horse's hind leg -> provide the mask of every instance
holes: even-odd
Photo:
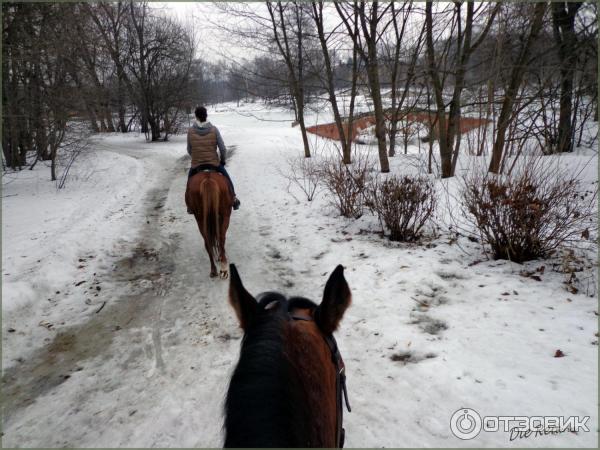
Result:
[[[205,243],[205,247],[209,255],[210,263],[211,266],[210,277],[213,278],[218,276],[217,269],[215,264],[214,259],[212,248],[210,248],[210,246]]]
[[[221,279],[228,279],[228,262],[226,254],[225,247],[226,234],[229,224],[230,218],[229,216],[225,216],[222,221],[221,226],[219,244],[220,266],[220,275],[219,273]]]
[[[219,275],[221,279],[227,279],[228,277],[228,264],[227,257],[225,251],[225,238],[221,238],[219,243],[220,269]]]
[[[224,249],[222,249],[220,255],[220,271],[219,275],[221,279],[227,279],[228,277],[228,263],[226,255]]]
[[[228,277],[228,266],[226,258],[222,258],[220,262],[220,266],[221,266],[219,275],[221,279],[227,279]]]
[[[210,264],[211,266],[210,277],[213,278],[218,276],[217,270],[214,259],[213,250],[205,238],[204,240],[205,248],[209,256]]]

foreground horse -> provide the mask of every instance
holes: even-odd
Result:
[[[326,284],[322,301],[318,306],[310,300],[299,297],[287,298],[279,293],[269,292],[261,294],[256,299],[245,290],[235,266],[231,265],[229,297],[244,333],[239,361],[231,379],[225,405],[225,447],[343,447],[344,431],[342,427],[343,394],[349,411],[345,385],[344,364],[332,334],[337,327],[351,301],[351,293],[343,274],[343,266],[337,266]]]
[[[206,250],[209,256],[211,267],[210,277],[219,276],[224,279],[228,277],[227,259],[225,249],[226,233],[229,225],[233,202],[233,198],[230,192],[226,178],[221,174],[214,172],[199,172],[189,179],[185,196],[186,204],[193,212],[201,234],[204,240]],[[220,261],[220,270],[217,275],[216,260]]]

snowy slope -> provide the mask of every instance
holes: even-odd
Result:
[[[338,332],[338,341],[347,366],[349,394],[353,412],[345,415],[346,447],[597,446],[597,299],[595,290],[571,294],[564,287],[565,275],[552,270],[554,261],[532,262],[522,266],[504,261],[487,261],[476,243],[443,235],[422,246],[390,243],[377,234],[377,220],[368,214],[355,223],[336,216],[323,195],[311,203],[299,201],[287,193],[287,181],[280,175],[290,154],[301,154],[301,138],[289,112],[252,105],[221,105],[208,115],[219,128],[227,144],[238,148],[228,167],[243,205],[233,213],[227,245],[230,262],[235,263],[248,290],[254,294],[267,289],[303,295],[319,301],[326,278],[337,264],[343,264],[354,298]],[[209,265],[194,220],[186,214],[183,199],[187,161],[182,136],[169,143],[147,144],[141,136],[104,136],[76,170],[81,177],[58,194],[40,173],[28,179],[22,173],[3,189],[3,353],[5,409],[4,446],[137,447],[221,447],[222,404],[229,375],[237,357],[241,334],[226,300],[227,283],[208,279]],[[482,415],[590,415],[591,432],[510,440],[507,433],[482,433],[472,441],[460,441],[449,432],[450,416],[461,407],[471,407]],[[519,274],[546,266],[539,281]],[[410,156],[394,158],[393,169],[402,170]],[[329,121],[323,112],[307,118],[310,123]],[[598,176],[591,170],[581,175],[589,182]],[[38,325],[43,319],[54,325],[50,329]],[[554,359],[557,348],[567,356]],[[592,266],[582,276],[596,273]],[[588,162],[590,156],[572,156]]]

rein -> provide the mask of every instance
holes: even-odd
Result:
[[[336,434],[336,448],[343,448],[345,439],[345,430],[343,427],[343,414],[344,402],[348,412],[352,412],[349,403],[346,385],[345,365],[333,334],[331,334],[323,337],[329,348],[336,373],[336,417],[337,427]],[[314,321],[312,317],[302,315],[288,314],[290,319],[302,321]]]

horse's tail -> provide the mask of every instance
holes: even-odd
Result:
[[[218,184],[213,178],[208,177],[206,181],[202,184],[201,191],[202,216],[201,221],[207,241],[207,245],[212,248],[214,257],[218,260],[220,256],[219,251],[220,232],[219,219],[220,191]]]

